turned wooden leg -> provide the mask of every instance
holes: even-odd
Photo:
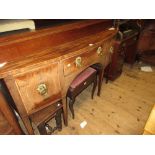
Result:
[[[56,127],[60,132],[62,129],[62,122],[61,117],[62,109],[59,109],[56,113],[55,119],[56,121]]]
[[[72,114],[72,118],[74,119],[75,117],[74,112],[73,105],[75,101],[75,99],[70,99],[69,103],[69,107]]]
[[[42,135],[47,135],[47,132],[45,126],[45,122],[41,123],[38,127],[39,133]]]
[[[104,69],[102,69],[99,71],[99,75],[98,86],[98,90],[97,95],[100,96],[100,95],[102,84],[103,77],[104,73]]]
[[[94,82],[93,81],[93,86],[91,98],[93,99],[94,93],[96,89],[97,83],[97,77],[96,75]]]
[[[65,126],[69,125],[68,124],[68,115],[67,102],[65,96],[62,100],[63,108],[63,118]]]

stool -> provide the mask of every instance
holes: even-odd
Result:
[[[76,96],[78,95],[91,84],[93,83],[93,87],[91,97],[93,100],[94,93],[96,88],[97,82],[97,71],[91,67],[89,67],[86,69],[76,77],[76,78],[71,84],[69,88],[67,93],[67,97],[69,97],[70,98],[69,105],[70,110],[72,114],[72,116],[73,120],[75,116],[74,113],[73,105],[75,101]]]
[[[103,79],[104,72],[104,68],[102,64],[98,63],[97,64],[93,64],[91,67],[95,69],[96,71],[97,69],[98,81],[98,90],[97,95],[100,96],[102,83]]]
[[[43,135],[51,134],[52,133],[57,129],[59,130],[57,131],[61,131],[62,129],[62,123],[61,116],[63,109],[62,111],[63,104],[62,106],[62,102],[61,100],[57,102],[52,104],[49,106],[35,113],[30,115],[30,119],[32,123],[33,122],[36,125],[38,129],[40,134]],[[56,124],[56,125],[53,129],[48,123],[51,119],[55,118]]]

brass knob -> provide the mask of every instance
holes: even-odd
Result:
[[[45,83],[42,83],[38,85],[37,90],[38,91],[40,95],[44,96],[47,95],[48,91],[47,87]]]
[[[109,52],[113,54],[114,49],[112,45],[109,50]]]
[[[75,60],[76,67],[81,67],[82,65],[82,58],[81,57],[77,57]]]
[[[103,50],[101,46],[99,48],[98,46],[97,52],[98,56],[102,56],[103,54]]]

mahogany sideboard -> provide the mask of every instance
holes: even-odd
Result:
[[[70,84],[77,75],[83,70],[91,65],[98,63],[101,63],[105,68],[110,62],[113,51],[113,44],[117,31],[116,29],[112,28],[112,20],[84,20],[59,26],[28,32],[21,34],[8,36],[0,38],[0,62],[1,66],[0,71],[0,77],[5,83],[14,101],[18,111],[29,134],[34,134],[34,132],[31,123],[34,114],[39,111],[50,106],[54,105],[57,101],[62,100],[63,108],[63,116],[65,125],[68,125],[67,112],[66,94]]]

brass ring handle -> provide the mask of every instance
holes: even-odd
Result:
[[[114,49],[112,45],[109,50],[109,52],[113,54]]]
[[[82,58],[81,57],[77,57],[75,60],[76,67],[82,67]]]
[[[98,46],[97,52],[98,56],[102,56],[103,54],[103,50],[101,46],[99,48]]]
[[[40,95],[44,96],[47,95],[48,91],[47,86],[45,83],[42,83],[38,85],[37,90],[38,91]]]

